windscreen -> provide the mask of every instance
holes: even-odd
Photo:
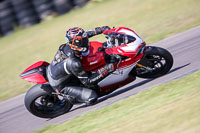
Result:
[[[110,32],[108,35],[107,33],[110,43],[115,46],[118,46],[130,43],[136,40],[136,38],[132,36],[125,34],[117,32]]]

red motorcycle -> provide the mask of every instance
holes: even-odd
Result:
[[[146,46],[145,42],[132,30],[128,28],[122,27],[111,29],[104,32],[107,38],[107,42],[103,43],[95,41],[90,41],[90,47],[87,53],[84,53],[81,60],[84,70],[90,72],[96,71],[110,61],[111,57],[117,58],[116,71],[111,74],[98,83],[96,90],[99,97],[106,95],[123,86],[133,81],[138,77],[143,78],[156,78],[161,76],[167,73],[171,68],[173,64],[173,58],[171,54],[166,50],[162,48],[153,46]],[[72,108],[73,104],[69,100],[67,96],[61,93],[55,92],[53,90],[49,84],[48,79],[46,75],[46,69],[49,63],[44,61],[40,61],[28,67],[24,72],[21,73],[21,78],[29,82],[37,83],[29,89],[25,96],[25,105],[29,112],[36,116],[43,118],[51,118],[63,114],[67,112]],[[79,81],[78,77],[76,80]]]

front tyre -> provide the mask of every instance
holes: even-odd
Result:
[[[137,77],[144,78],[156,78],[161,76],[165,74],[172,68],[173,62],[173,58],[170,52],[165,49],[158,47],[152,46],[148,46],[146,50],[145,49],[144,57],[137,63],[140,64],[144,67],[136,66],[134,70],[135,73]],[[147,68],[144,68],[145,66]]]
[[[61,96],[56,95],[51,93],[53,92],[49,84],[37,84],[30,88],[28,92],[26,93],[24,101],[25,102],[25,106],[29,112],[38,117],[45,118],[52,118],[63,114],[67,112],[71,109],[73,105],[66,99]]]

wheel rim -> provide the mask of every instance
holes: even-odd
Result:
[[[151,65],[147,67],[151,67],[153,70],[153,72],[161,70],[166,64],[166,62],[165,58],[159,55],[152,55],[148,57],[148,61],[151,62],[149,64]]]
[[[146,61],[144,65],[144,66],[149,68],[152,70],[148,70],[144,68],[138,67],[136,69],[137,74],[139,75],[148,74],[146,73],[153,74],[157,73],[161,71],[162,71],[165,66],[166,66],[167,62],[165,58],[163,56],[159,55],[149,55],[144,58],[146,58],[145,61]]]
[[[32,103],[32,108],[35,112],[36,114],[40,114],[50,116],[58,115],[62,113],[67,110],[66,107],[66,106],[70,106],[69,105],[68,101],[61,96],[55,95],[56,94],[52,95],[51,95],[45,94],[47,95],[42,95],[36,98]]]

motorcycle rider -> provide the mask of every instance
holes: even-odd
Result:
[[[71,28],[66,32],[66,44],[62,44],[59,48],[54,57],[54,59],[49,66],[47,70],[47,76],[50,84],[54,90],[58,93],[63,93],[69,96],[72,103],[73,102],[87,103],[88,105],[94,103],[97,99],[98,98],[97,94],[94,89],[94,86],[100,81],[114,71],[115,71],[115,65],[112,63],[107,64],[102,68],[98,69],[98,71],[94,73],[92,73],[84,71],[82,66],[80,60],[84,54],[88,54],[89,42],[88,38],[89,38],[102,33],[106,30],[110,29],[110,27],[106,26],[102,26],[104,27],[97,27],[93,30],[85,31],[81,28],[77,27]],[[82,86],[78,83],[74,82],[76,77],[77,78],[81,81]]]

